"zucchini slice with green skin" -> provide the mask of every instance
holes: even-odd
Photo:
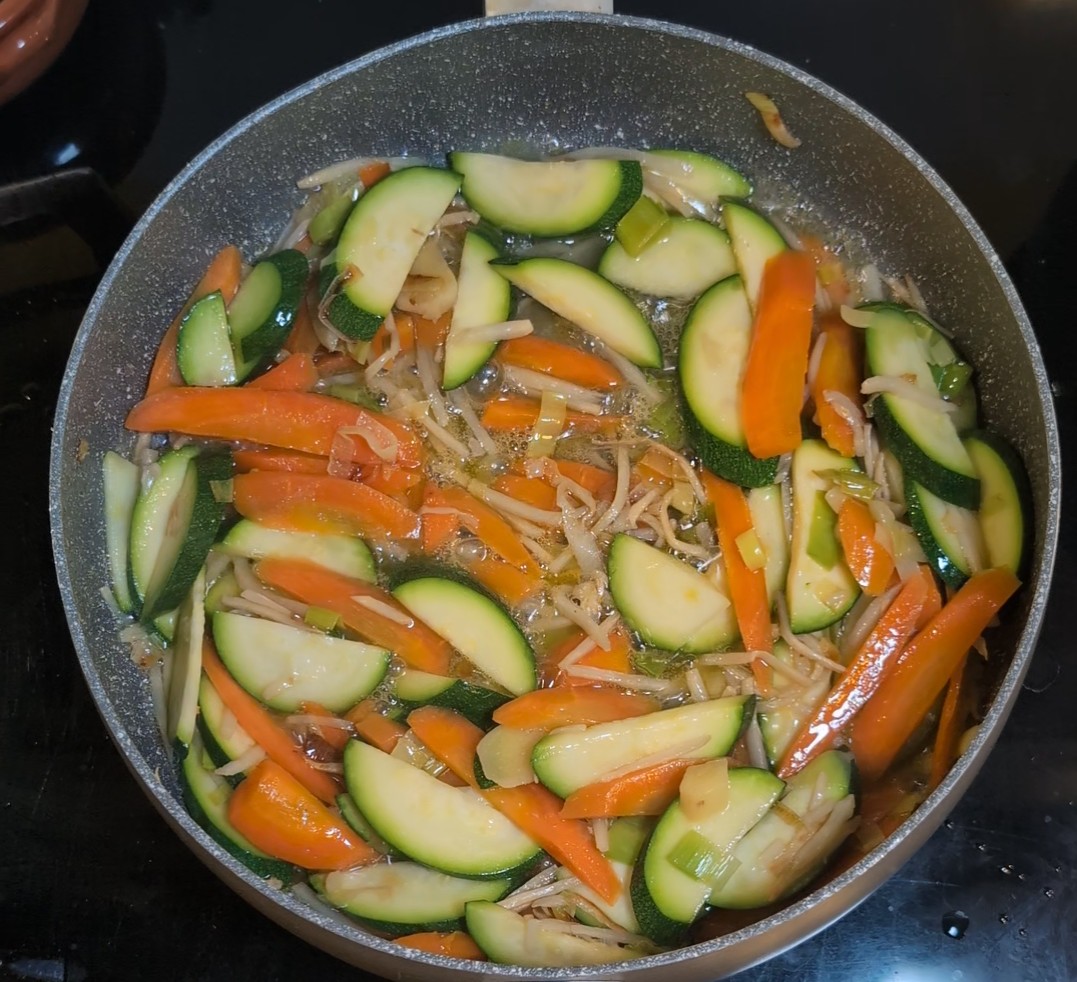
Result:
[[[1016,451],[1000,437],[989,431],[977,431],[966,438],[965,445],[980,478],[981,498],[978,512],[988,567],[1005,567],[1016,575],[1022,575],[1026,561],[1032,497],[1025,469]]]
[[[754,707],[754,697],[737,696],[679,706],[630,719],[593,725],[580,730],[562,730],[549,734],[537,743],[532,752],[532,766],[540,781],[561,798],[637,760],[666,752],[681,758],[702,761],[726,755],[747,725]]]
[[[542,852],[540,847],[476,793],[467,788],[451,787],[412,765],[353,739],[344,750],[344,776],[349,794],[369,824],[385,842],[413,860],[451,875],[473,878],[510,877],[534,864]]]
[[[660,368],[662,364],[661,348],[651,326],[632,301],[620,290],[601,275],[567,260],[543,257],[524,260],[514,264],[498,264],[492,267],[513,285],[556,313],[601,340],[634,363],[645,368]]]
[[[735,266],[728,235],[716,226],[702,220],[671,216],[667,221],[662,233],[636,256],[631,255],[620,242],[615,241],[605,250],[598,267],[599,273],[618,286],[652,296],[689,300],[697,297],[714,284],[735,273]]]
[[[195,302],[181,322],[176,340],[177,364],[185,384],[199,386],[225,386],[235,384],[238,374],[225,302],[220,291],[215,291]]]
[[[830,690],[831,677],[829,672],[821,673],[820,678],[807,686],[801,686],[789,679],[779,671],[773,671],[771,680],[772,694],[758,703],[757,715],[764,746],[770,766],[775,769],[792,740],[806,719],[814,714]],[[773,653],[774,657],[787,664],[792,664],[792,655],[784,641],[775,641]]]
[[[305,256],[297,250],[289,249],[270,256],[256,264],[241,284],[228,309],[228,318],[235,358],[237,380],[241,381],[270,363],[286,340],[301,301],[309,272],[309,265]]]
[[[612,963],[640,956],[642,952],[595,940],[575,936],[551,929],[533,917],[525,917],[499,904],[486,901],[474,901],[466,905],[466,927],[475,941],[492,962],[530,967],[553,968]]]
[[[205,629],[204,597],[205,593],[205,573],[203,568],[198,574],[178,610],[172,644],[172,667],[169,680],[166,718],[169,738],[183,748],[183,753],[190,746],[194,735],[198,710],[199,683],[202,675],[202,652]]]
[[[414,709],[424,705],[431,705],[453,710],[484,729],[491,725],[494,711],[509,700],[509,696],[486,687],[461,679],[436,675],[413,669],[407,669],[393,679],[391,686],[391,693],[396,704],[396,715],[403,717]]]
[[[102,470],[106,539],[113,598],[121,613],[132,613],[135,603],[132,593],[128,562],[132,515],[140,486],[140,470],[138,466],[113,451],[107,451],[102,462]]]
[[[591,231],[603,231],[614,226],[642,193],[642,172],[638,162],[594,159],[582,160],[527,161],[486,153],[454,152],[449,155],[450,168],[463,176],[462,193],[470,206],[488,221],[507,231],[546,238],[559,238]]]
[[[461,177],[451,171],[427,167],[411,167],[389,174],[360,197],[343,225],[332,261],[323,265],[321,294],[337,276],[342,278],[341,290],[328,303],[327,316],[336,329],[353,340],[370,340],[392,307],[424,242],[459,190]]]
[[[709,652],[728,645],[738,635],[735,614],[728,596],[714,580],[672,555],[632,536],[619,533],[611,543],[608,554],[609,589],[614,603],[627,625],[647,643],[664,650],[694,653]]]
[[[747,498],[753,525],[766,556],[766,564],[764,568],[768,598],[772,607],[778,592],[784,589],[790,557],[789,548],[789,536],[786,530],[784,510],[780,486],[772,484],[753,488],[748,493]]]
[[[497,342],[467,340],[468,329],[499,323],[508,320],[511,304],[511,286],[490,264],[500,257],[497,248],[478,232],[470,231],[466,234],[461,255],[457,298],[445,343],[442,386],[447,390],[456,388],[471,378],[490,358],[497,346]]]
[[[832,835],[808,862],[794,855],[791,862],[776,870],[773,865],[774,856],[784,851],[783,847],[794,849],[803,832],[795,821],[791,822],[788,812],[802,820],[811,812],[825,804],[839,807],[854,794],[855,771],[851,754],[827,750],[789,780],[783,798],[739,841],[732,854],[737,865],[731,876],[716,890],[712,891],[709,902],[716,907],[745,909],[763,906],[788,896],[814,877],[848,834],[846,822],[837,823]],[[850,819],[855,810],[844,803]]]
[[[237,831],[227,818],[227,805],[233,789],[227,780],[213,772],[212,764],[206,761],[200,736],[195,734],[190,750],[180,766],[180,781],[184,803],[190,815],[219,845],[263,879],[275,878],[286,884],[297,879],[297,869],[290,864],[272,857],[259,850]]]
[[[908,510],[907,519],[917,536],[928,562],[946,584],[955,589],[960,588],[970,575],[972,566],[963,546],[963,541],[958,529],[963,523],[967,535],[981,536],[977,514],[943,500],[915,481],[907,481],[905,485],[905,502]]]
[[[164,454],[158,463],[159,471],[151,484],[140,492],[132,513],[130,541],[130,568],[133,586],[140,605],[140,619],[148,622],[159,614],[178,607],[201,569],[223,519],[224,510],[213,494],[210,482],[231,478],[231,457],[199,453],[196,448],[189,446]]]
[[[722,867],[729,868],[735,846],[767,813],[785,788],[785,783],[768,771],[750,767],[729,770],[729,799],[725,810],[704,820],[689,821],[678,800],[670,805],[658,822],[635,869],[631,886],[633,907],[644,934],[661,944],[675,944],[705,909],[712,890],[712,884],[687,872],[670,860],[688,845],[686,835],[696,839],[707,848],[706,862],[721,876]]]
[[[485,880],[465,879],[448,875],[412,862],[380,863],[351,870],[335,871],[311,878],[312,885],[327,903],[346,912],[371,928],[393,938],[416,932],[452,931],[462,927],[466,903],[473,901],[497,901],[511,888],[511,881],[505,878]]]
[[[232,713],[225,706],[209,678],[203,673],[199,684],[197,728],[206,754],[215,767],[222,767],[248,753],[256,743],[239,724]],[[224,778],[234,786],[244,778],[243,773]]]
[[[794,633],[809,633],[823,629],[843,617],[860,594],[860,589],[844,561],[836,528],[836,517],[823,497],[831,484],[817,472],[831,470],[859,470],[857,463],[836,453],[820,440],[806,440],[794,451],[791,469],[793,505],[793,526],[790,561],[786,584],[786,598],[791,626]]]
[[[686,409],[685,418],[689,441],[707,467],[721,477],[745,487],[756,487],[774,483],[779,458],[758,459],[747,450],[740,410],[742,382],[751,340],[752,315],[748,305],[741,276],[733,275],[716,284],[699,298],[685,322],[679,345],[679,379]]]
[[[386,649],[301,628],[228,611],[219,611],[212,618],[213,635],[221,660],[243,688],[270,707],[283,712],[298,712],[303,702],[315,702],[334,712],[341,712],[356,704],[379,685],[388,670],[390,654]]]
[[[788,246],[783,236],[767,218],[744,203],[735,201],[723,201],[722,206],[722,217],[730,238],[736,265],[743,282],[749,305],[753,313],[757,305],[763,271],[770,258],[786,250]]]
[[[256,560],[267,558],[298,559],[310,562],[352,578],[373,582],[376,578],[375,564],[370,549],[357,536],[298,532],[273,529],[249,519],[240,519],[225,535],[217,548],[226,554]]]
[[[535,689],[537,681],[534,653],[523,634],[504,608],[490,597],[453,578],[434,576],[421,576],[402,583],[393,590],[393,596],[415,616],[444,638],[490,679],[516,696]]]
[[[713,207],[723,198],[747,198],[752,192],[751,184],[744,176],[724,161],[704,153],[688,150],[663,148],[648,150],[642,165],[648,169],[653,169],[672,180],[685,194],[688,198]]]
[[[391,857],[400,857],[399,853],[382,840],[362,815],[349,794],[345,792],[336,797],[336,805],[347,825],[378,852]]]
[[[921,404],[901,395],[883,392],[874,402],[874,419],[887,446],[901,464],[907,478],[917,481],[944,500],[971,510],[979,506],[980,489],[974,466],[959,436],[951,414]],[[911,319],[898,308],[888,307],[876,310],[874,322],[866,331],[865,353],[869,371],[875,376],[899,377],[915,381],[916,386],[934,398],[940,397],[928,358],[927,343]]]

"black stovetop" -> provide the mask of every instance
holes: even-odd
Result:
[[[340,0],[93,0],[72,45],[48,75],[0,111],[0,445],[5,473],[0,488],[0,667],[0,979],[97,980],[359,979],[367,977],[293,938],[240,902],[189,853],[146,801],[105,734],[78,670],[55,584],[47,522],[47,455],[53,406],[70,344],[100,274],[128,225],[190,157],[241,116],[296,84],[385,43],[480,13],[475,2],[424,0],[383,8]],[[631,0],[618,11],[687,23],[748,42],[808,70],[858,101],[909,140],[962,196],[1007,263],[1035,326],[1053,382],[1064,445],[1073,437],[1075,371],[1069,358],[1077,248],[1077,4],[1072,0],[908,0],[904,3],[780,0],[700,5],[688,0]],[[1065,597],[1075,595],[1075,533],[1063,524],[1052,605],[1024,690],[994,753],[967,796],[922,852],[862,906],[821,935],[739,978],[830,982],[1077,979],[1077,730],[1073,722],[1077,670],[1065,641]],[[943,917],[959,909],[970,919],[963,938],[944,932]],[[66,170],[59,186],[48,176]]]

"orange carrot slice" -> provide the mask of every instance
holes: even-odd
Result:
[[[814,405],[814,420],[821,428],[823,439],[832,449],[846,457],[854,457],[855,445],[852,427],[826,398],[826,392],[836,392],[851,400],[855,406],[861,407],[860,383],[863,377],[862,331],[844,322],[838,313],[824,315],[817,344],[823,345],[818,367],[809,388]]]
[[[388,162],[384,161],[374,161],[360,168],[358,175],[360,182],[368,189],[391,173],[391,168]]]
[[[305,300],[299,304],[291,330],[283,346],[285,350],[294,353],[314,354],[320,346],[320,341],[314,331],[313,321],[308,304]]]
[[[755,457],[765,458],[793,451],[801,441],[800,416],[808,363],[816,282],[814,264],[809,254],[787,249],[771,258],[764,269],[741,394],[741,416],[748,448]]]
[[[336,816],[287,771],[269,758],[260,762],[232,793],[227,806],[228,819],[236,829],[256,847],[270,855],[307,869],[324,870],[344,869],[379,860],[381,856]]]
[[[481,419],[483,426],[495,433],[519,429],[532,429],[540,416],[540,404],[538,400],[517,396],[503,396],[486,403]],[[566,416],[566,429],[579,433],[611,432],[616,430],[624,420],[621,416],[603,414],[593,415],[568,409]]]
[[[424,489],[423,503],[420,509],[421,525],[421,549],[427,555],[433,555],[456,536],[461,526],[458,511],[443,503],[440,487],[429,482]]]
[[[958,742],[966,714],[963,710],[965,670],[968,658],[967,652],[955,669],[949,680],[941,711],[933,749],[931,770],[928,785],[931,790],[937,787],[943,780],[957,758]]]
[[[852,729],[853,751],[862,773],[869,781],[883,774],[906,741],[924,718],[965,655],[1002,606],[1020,586],[1020,581],[1007,569],[996,568],[974,573],[907,646],[872,698],[857,716]]]
[[[328,458],[294,451],[270,449],[238,449],[233,452],[233,460],[239,473],[255,470],[278,471],[309,474],[327,474]]]
[[[397,938],[396,943],[412,949],[432,954],[463,959],[486,961],[486,956],[474,941],[469,934],[461,931],[453,932],[423,932]]]
[[[319,376],[312,355],[301,353],[292,354],[265,373],[247,383],[248,387],[282,391],[309,391],[318,380]]]
[[[599,390],[612,390],[623,384],[623,379],[619,372],[606,360],[579,348],[544,338],[531,335],[502,342],[496,355],[501,362],[556,377],[583,387]]]
[[[582,724],[588,725],[642,716],[657,711],[661,705],[651,697],[592,685],[536,689],[501,705],[493,714],[494,721],[499,724],[519,729],[543,729],[548,731],[559,727]]]
[[[423,623],[415,618],[387,592],[372,584],[346,577],[311,563],[287,559],[263,559],[255,566],[255,572],[263,582],[303,602],[331,610],[340,615],[346,627],[368,641],[394,652],[411,667],[434,674],[448,675],[452,650],[448,643]],[[373,609],[359,601],[369,597],[380,610]]]
[[[509,789],[493,789],[482,792],[487,801],[545,849],[556,861],[565,866],[609,903],[613,903],[621,893],[621,884],[609,862],[596,847],[588,825],[579,820],[561,817],[562,800],[547,789],[536,783]]]
[[[536,478],[554,486],[551,470],[555,467],[561,476],[565,477],[589,491],[598,500],[609,500],[614,496],[616,481],[616,474],[593,465],[576,461],[558,458],[545,458],[543,472]],[[512,473],[525,477],[528,473],[524,460],[517,460],[512,465]]]
[[[495,480],[491,486],[496,490],[525,503],[544,510],[553,510],[557,508],[556,497],[556,492],[552,485],[540,479],[511,473],[502,475]]]
[[[424,500],[424,508],[452,509],[465,516],[464,524],[489,548],[506,561],[535,575],[538,571],[535,562],[525,547],[520,543],[518,533],[494,509],[459,486],[429,487]]]
[[[632,672],[631,661],[631,645],[627,632],[618,627],[609,633],[610,647],[607,651],[595,646],[574,663],[581,666],[628,674]],[[594,680],[568,674],[560,668],[560,662],[580,644],[587,640],[587,635],[581,631],[575,631],[549,652],[543,662],[542,673],[545,684],[560,686],[593,686],[597,684]]]
[[[584,786],[566,797],[561,813],[564,818],[608,818],[624,816],[649,816],[663,814],[679,793],[679,787],[685,771],[699,761],[674,759],[611,779]]]
[[[186,314],[196,301],[216,291],[220,291],[226,303],[230,303],[238,289],[242,272],[242,257],[235,245],[228,245],[223,248],[211,262],[188,300],[167,330],[160,344],[150,372],[145,394],[150,395],[167,387],[184,385],[178,366],[176,345],[179,327]]]
[[[325,743],[334,749],[342,751],[350,738],[350,734],[348,730],[338,725],[340,718],[320,704],[312,702],[302,702],[300,711],[305,715],[326,720],[325,723],[314,722],[313,725],[319,738]]]
[[[225,706],[235,717],[240,727],[266,752],[267,756],[282,767],[305,787],[326,803],[332,803],[339,792],[338,786],[330,775],[313,767],[293,740],[291,734],[263,707],[237,683],[221,662],[211,641],[207,638],[203,645],[203,668]]]
[[[469,785],[477,788],[474,765],[478,743],[485,735],[483,730],[456,712],[438,706],[423,706],[408,714],[407,722],[416,736],[435,757],[449,768],[452,773]]]
[[[462,560],[464,568],[480,583],[510,607],[514,607],[538,593],[543,588],[543,581],[540,576],[507,563],[496,557],[488,555],[484,557]]]
[[[876,537],[876,521],[866,503],[850,498],[842,503],[838,517],[838,532],[847,565],[854,578],[866,594],[877,597],[887,589],[894,571],[894,563],[890,552],[883,547]]]

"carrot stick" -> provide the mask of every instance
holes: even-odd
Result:
[[[584,786],[568,796],[561,811],[562,817],[575,819],[654,815],[661,815],[678,795],[681,781],[686,770],[699,761],[674,759],[614,778]]]
[[[276,391],[247,387],[185,387],[163,389],[138,403],[129,413],[126,424],[129,429],[146,432],[176,431],[190,435],[230,441],[241,441],[329,456],[339,429],[355,427],[366,429],[385,427],[398,440],[395,464],[405,467],[419,467],[423,460],[422,443],[413,431],[393,418],[338,399],[313,393]],[[364,464],[384,463],[363,438],[354,439],[353,462]]]
[[[995,568],[974,574],[912,640],[871,699],[858,715],[852,729],[852,744],[857,763],[866,779],[874,779],[882,774],[926,715],[962,659],[1002,606],[1020,586],[1020,581],[1007,569]]]
[[[327,803],[333,803],[339,791],[337,784],[330,775],[313,767],[293,740],[291,734],[264,708],[236,682],[220,660],[211,641],[207,638],[203,644],[203,668],[225,706],[236,718],[238,724],[266,753],[268,757],[282,767],[305,787]]]
[[[801,247],[811,254],[816,264],[818,278],[835,308],[850,301],[851,291],[841,259],[827,247],[819,237],[809,234],[800,234]]]
[[[967,652],[962,658],[950,678],[941,711],[933,749],[931,770],[928,786],[932,790],[940,784],[957,758],[957,749],[960,731],[965,719],[965,713],[960,711],[963,701],[963,683],[968,656]]]
[[[435,757],[444,764],[458,777],[472,787],[477,787],[474,765],[478,745],[485,734],[483,730],[459,714],[448,709],[427,705],[412,711],[407,718],[407,722],[414,734]]]
[[[921,576],[911,576],[902,587],[854,656],[844,672],[814,715],[805,719],[789,746],[777,772],[784,780],[795,774],[819,754],[831,747],[839,734],[879,689],[882,682],[893,668],[904,646],[913,633],[927,594],[927,588]]]
[[[394,313],[393,321],[398,337],[401,355],[414,350],[416,339],[415,326],[417,318],[410,313],[399,311]],[[381,356],[390,346],[390,334],[385,321],[379,327],[371,340],[370,358],[371,362]]]
[[[228,818],[235,828],[256,847],[270,855],[307,869],[328,870],[344,869],[379,859],[380,855],[340,820],[287,771],[269,758],[260,762],[232,793],[227,806]]]
[[[863,377],[862,356],[862,331],[844,322],[838,312],[825,315],[822,320],[819,343],[824,345],[815,375],[810,384],[810,393],[815,407],[814,420],[821,428],[823,439],[832,449],[846,457],[854,457],[855,445],[852,427],[826,399],[826,392],[836,392],[850,399],[856,407],[861,407],[860,383]]]
[[[248,387],[281,391],[309,391],[319,379],[318,373],[311,355],[299,353],[290,355],[265,373],[246,383]]]
[[[461,513],[465,518],[464,524],[490,549],[506,561],[534,575],[539,574],[536,565],[529,552],[519,541],[519,535],[508,522],[488,505],[458,485],[428,488],[424,501],[424,508],[453,509]]]
[[[238,249],[231,244],[223,248],[210,263],[191,295],[167,330],[160,344],[151,368],[145,394],[150,395],[167,387],[184,385],[178,366],[176,345],[180,324],[195,302],[216,291],[220,291],[226,303],[230,303],[238,288],[242,272],[242,258]]]
[[[293,353],[301,353],[313,355],[320,346],[320,341],[314,330],[313,320],[307,303],[304,299],[300,303],[295,316],[291,330],[283,346],[286,351]]]
[[[468,933],[460,931],[452,932],[423,932],[397,938],[396,943],[412,949],[432,954],[455,958],[486,961],[486,956]]]
[[[755,457],[765,458],[793,451],[801,441],[800,415],[808,363],[816,280],[813,261],[807,253],[787,249],[771,258],[764,269],[741,394],[741,416],[748,448]]]
[[[426,478],[421,469],[402,468],[389,464],[376,464],[360,466],[357,480],[368,487],[400,502],[410,509],[418,506],[421,501],[421,495]]]
[[[544,510],[553,510],[557,509],[556,492],[552,485],[540,479],[511,473],[500,476],[490,485],[496,490],[525,503]]]
[[[746,562],[737,543],[738,537],[755,529],[746,496],[739,487],[703,469],[702,479],[707,496],[715,510],[718,539],[726,574],[728,587],[745,650],[750,651],[771,651],[773,646],[769,603],[764,568],[750,569]]]
[[[586,388],[601,390],[612,390],[623,384],[623,379],[619,372],[606,360],[577,347],[530,335],[502,342],[498,349],[497,358],[504,363],[553,376]]]
[[[586,489],[597,499],[613,499],[616,483],[616,474],[591,464],[558,458],[543,458],[544,468],[537,479],[554,486],[552,470],[555,467],[559,474]],[[522,476],[529,476],[524,459],[518,459],[511,466],[512,473]]]
[[[384,161],[374,161],[359,169],[358,175],[360,182],[367,188],[369,188],[385,177],[391,172],[391,168],[388,162]]]
[[[520,729],[543,729],[549,731],[560,727],[583,724],[588,725],[642,716],[656,711],[661,707],[652,697],[590,685],[586,687],[560,687],[536,689],[501,705],[493,714],[494,723]]]
[[[393,651],[411,667],[434,674],[448,675],[452,650],[448,643],[423,623],[415,618],[387,592],[372,584],[346,577],[311,563],[294,560],[268,558],[256,563],[255,572],[264,583],[306,603],[325,608],[340,615],[346,627],[371,643]],[[369,598],[388,611],[384,613],[363,604],[355,598]]]
[[[435,321],[421,316],[416,316],[414,324],[415,343],[431,352],[443,343],[447,334],[451,321],[451,312],[447,312]]]
[[[392,753],[400,739],[406,734],[407,728],[402,724],[373,711],[354,724],[358,736],[365,742],[386,753]]]
[[[561,817],[562,800],[539,784],[528,784],[509,789],[492,789],[482,792],[487,801],[545,849],[555,860],[569,869],[608,903],[614,902],[621,892],[621,885],[609,862],[596,847],[588,825],[579,820]]]
[[[595,645],[585,654],[576,661],[577,665],[630,674],[632,670],[631,663],[631,647],[628,635],[620,626],[610,632],[610,650],[604,650]],[[561,661],[579,645],[587,640],[587,634],[577,630],[549,652],[543,662],[542,673],[544,684],[560,686],[592,686],[597,684],[592,680],[568,674],[559,667]]]
[[[927,595],[922,612],[916,626],[919,631],[942,609],[942,596],[935,576],[926,564],[922,564],[918,567],[920,576],[924,579],[927,590]]]
[[[848,497],[842,504],[838,516],[837,528],[847,566],[854,578],[867,595],[879,596],[887,589],[894,571],[894,562],[891,554],[876,538],[876,521],[866,503]]]
[[[233,481],[233,504],[241,515],[279,529],[310,532],[350,533],[366,537],[401,539],[418,537],[419,531],[419,516],[394,499],[363,484],[337,477],[268,471],[254,471],[236,475]]]
[[[488,555],[481,558],[466,559],[462,561],[465,568],[473,577],[510,607],[514,607],[536,594],[544,585],[541,577],[526,570],[521,569],[498,558]]]
[[[481,419],[483,426],[494,432],[533,428],[539,417],[540,411],[540,401],[520,396],[503,396],[486,403]],[[603,414],[592,415],[568,409],[566,416],[566,428],[581,433],[609,432],[618,428],[624,419],[620,416]]]
[[[336,750],[342,751],[350,737],[348,730],[334,724],[333,721],[339,721],[340,718],[320,704],[312,702],[302,702],[300,711],[305,715],[327,719],[327,724],[314,723],[313,725],[318,737],[325,743]]]
[[[238,449],[233,451],[233,459],[238,473],[255,470],[276,471],[309,474],[327,474],[328,458],[306,454],[295,451],[268,449]]]
[[[456,510],[442,503],[441,489],[430,481],[424,489],[423,503],[420,509],[421,525],[421,548],[425,555],[433,555],[456,536],[461,526],[460,517]]]

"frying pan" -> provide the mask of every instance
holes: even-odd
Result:
[[[579,13],[546,13],[500,17],[455,25],[379,50],[296,89],[244,120],[206,149],[167,187],[135,228],[104,277],[76,338],[57,406],[52,454],[51,517],[59,582],[82,671],[111,735],[146,794],[196,855],[245,899],[289,930],[346,961],[396,979],[711,979],[743,969],[809,937],[855,906],[898,869],[930,836],[970,784],[1003,727],[1033,652],[1047,598],[1059,519],[1060,463],[1056,423],[1036,339],[1001,263],[962,204],[913,150],[865,111],[803,72],[743,45],[694,30],[649,20]],[[232,241],[250,258],[266,250],[298,201],[295,177],[356,154],[414,154],[436,157],[453,148],[504,150],[566,148],[598,144],[690,147],[719,155],[754,179],[759,199],[805,225],[829,229],[884,270],[912,273],[935,317],[954,330],[958,344],[976,365],[985,421],[1021,451],[1030,472],[1035,516],[1026,586],[1005,617],[993,648],[1010,656],[976,740],[937,790],[892,836],[856,865],[773,916],[711,942],[616,966],[546,970],[480,964],[409,953],[261,881],[219,848],[185,813],[170,760],[154,722],[148,686],[117,637],[117,625],[99,591],[107,581],[99,459],[106,449],[128,450],[132,441],[122,424],[128,408],[139,398],[159,336],[214,251]],[[747,90],[768,91],[803,144],[789,152],[770,140],[742,93]]]

